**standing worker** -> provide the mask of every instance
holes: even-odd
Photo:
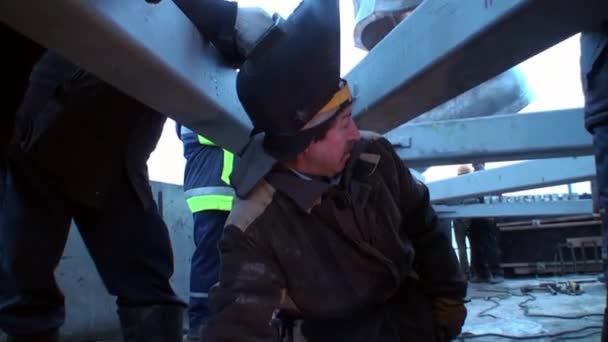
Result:
[[[173,269],[173,257],[167,229],[159,214],[150,189],[146,163],[160,136],[165,120],[164,116],[114,88],[56,53],[49,51],[34,65],[26,94],[16,115],[14,132],[0,192],[0,329],[6,333],[10,342],[59,342],[59,330],[65,319],[64,297],[56,283],[53,273],[62,255],[71,220],[75,222],[108,291],[115,296],[124,340],[128,342],[182,341],[182,313],[184,305],[175,294],[169,282]],[[259,9],[238,9],[235,2],[175,0],[178,5],[229,61],[243,60],[246,53],[272,23],[271,18]]]
[[[187,204],[193,215],[193,237],[195,248],[191,262],[189,311],[188,309],[189,323],[188,341],[199,341],[201,327],[205,325],[209,315],[208,296],[209,289],[218,282],[220,264],[218,246],[226,219],[232,207],[234,191],[230,184],[230,176],[233,168],[234,156],[231,152],[221,148],[202,136],[197,134],[185,127],[177,124],[178,134],[183,144],[186,161],[184,177],[184,188]]]

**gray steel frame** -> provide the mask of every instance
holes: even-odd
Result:
[[[517,114],[416,124],[408,124],[391,131],[385,135],[394,145],[397,152],[409,167],[478,162],[501,161],[588,155],[592,154],[592,136],[584,129],[583,109],[569,109],[526,114]]]
[[[567,216],[574,215],[591,214],[593,206],[592,200],[571,200],[567,201],[538,202],[528,203],[503,203],[481,204],[455,205],[434,205],[434,208],[440,218],[445,219],[485,217],[531,217],[554,216]]]
[[[422,3],[417,9],[386,36],[346,77],[356,90],[358,97],[353,106],[354,115],[362,128],[384,133],[491,78],[608,16],[608,0],[586,0],[583,4],[565,0],[477,0],[473,1],[451,0],[430,0]]]
[[[595,165],[594,158],[590,156],[574,157],[538,160],[523,162],[494,169],[476,172],[447,179],[428,183],[429,192],[433,203],[450,201],[493,194],[498,194],[541,187],[579,182],[593,179],[595,175]]]
[[[165,0],[156,5],[149,4],[142,0],[56,0],[50,1],[28,0],[0,0],[0,20],[45,46],[55,50],[125,92],[228,149],[236,152],[246,143],[251,124],[236,96],[235,81],[236,71],[221,64],[214,48],[203,40],[195,27],[173,2]]]

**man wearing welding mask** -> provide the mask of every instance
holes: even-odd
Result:
[[[261,45],[272,48],[255,49],[241,68],[237,81],[238,96],[254,126],[252,137],[236,165],[231,180],[238,196],[227,221],[220,247],[222,265],[219,284],[210,291],[212,314],[203,333],[203,341],[277,341],[277,336],[310,341],[444,341],[458,336],[466,316],[464,301],[466,283],[449,240],[437,227],[437,218],[430,204],[427,188],[413,177],[386,139],[374,133],[359,131],[352,117],[352,104],[357,101],[351,85],[340,78],[339,9],[337,0],[304,0],[286,22]]]

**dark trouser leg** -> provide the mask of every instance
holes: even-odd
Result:
[[[489,248],[487,252],[488,254],[488,264],[492,275],[498,275],[502,276],[503,272],[500,266],[500,259],[499,236],[500,232],[496,222],[492,220],[488,220],[488,236]]]
[[[497,227],[493,220],[485,219],[473,219],[471,226],[471,235],[474,235],[476,243],[479,248],[480,259],[479,263],[479,267],[483,267],[483,272],[487,274],[493,274],[500,271],[499,262],[498,247],[497,234]]]
[[[218,282],[219,276],[220,260],[219,256],[218,243],[222,235],[224,225],[229,212],[213,210],[214,211],[203,211],[194,214],[194,236],[195,250],[192,257],[190,281],[190,296],[189,319],[190,335],[197,334],[202,324],[205,324],[209,316],[208,295],[209,289]]]
[[[608,219],[606,211],[608,207],[608,125],[602,125],[594,128],[592,133],[593,137],[596,168],[596,176],[599,194],[598,198],[600,215],[602,220],[602,255],[602,259],[604,266],[604,277],[606,273],[608,261]],[[605,311],[604,320],[603,338],[601,339],[604,341],[608,340],[608,306]]]
[[[466,242],[466,237],[468,229],[468,226],[462,222],[455,220],[454,223],[454,233],[457,246],[458,250],[458,257],[461,270],[467,279],[471,278],[471,273],[468,260]]]
[[[486,263],[486,259],[484,251],[484,244],[483,227],[480,227],[480,219],[471,219],[471,223],[469,229],[469,236],[471,255],[471,266],[472,272],[474,277],[485,279],[489,278],[490,274]]]
[[[502,275],[499,264],[499,259],[497,235],[497,229],[496,225],[492,220],[481,218],[477,219],[472,219],[470,229],[471,248],[475,250],[474,267],[480,277],[487,278],[493,275]]]
[[[173,258],[168,231],[155,206],[145,209],[141,204],[129,184],[125,181],[111,194],[102,210],[82,209],[75,218],[82,237],[110,294],[117,296],[117,303],[126,341],[162,341],[166,342],[181,341],[182,308],[186,305],[175,295],[169,280],[173,272]]]
[[[8,164],[5,175],[4,188],[0,190],[0,329],[11,335],[33,334],[45,331],[51,331],[35,340],[41,342],[52,341],[52,331],[57,329],[64,323],[65,314],[64,307],[64,298],[57,285],[53,273],[60,260],[68,234],[70,219],[66,203],[58,191],[51,190],[46,184],[46,178],[35,175],[25,176],[23,171]]]

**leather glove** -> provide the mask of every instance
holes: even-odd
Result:
[[[464,301],[460,300],[439,297],[434,299],[432,304],[433,310],[433,315],[435,322],[435,329],[438,342],[439,341],[448,341],[458,336],[465,321],[467,313],[467,310],[465,306]]]
[[[237,13],[235,25],[237,49],[242,56],[248,56],[262,36],[273,26],[274,22],[271,16],[261,8],[257,7],[239,7]]]

